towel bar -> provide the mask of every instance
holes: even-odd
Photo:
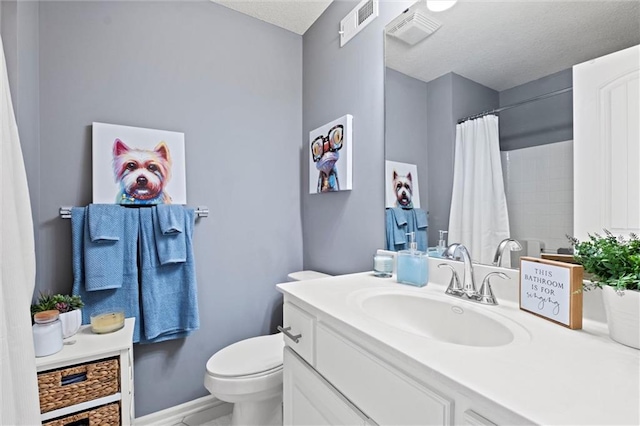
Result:
[[[209,213],[209,211],[208,207],[204,206],[198,206],[195,210],[195,212],[196,218],[207,217],[208,217]],[[63,206],[59,208],[59,212],[60,218],[65,219],[70,219],[71,217],[71,207],[67,206]]]

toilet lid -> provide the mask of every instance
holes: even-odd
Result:
[[[284,341],[281,333],[272,335],[255,337],[240,341],[222,349],[213,355],[208,361],[206,365],[207,371],[210,375],[229,377],[246,376],[261,373],[279,367],[283,364],[283,353]]]

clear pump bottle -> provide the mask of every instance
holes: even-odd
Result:
[[[446,240],[446,235],[449,231],[439,230],[439,238],[438,245],[434,247],[428,247],[428,257],[435,257],[440,258],[443,254],[447,247]]]
[[[410,249],[399,251],[397,259],[397,281],[400,283],[421,287],[425,286],[428,282],[429,275],[428,272],[428,258],[427,253],[423,252],[417,250],[417,244],[415,241],[415,233],[406,234],[410,236]]]

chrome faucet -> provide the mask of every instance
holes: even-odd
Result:
[[[506,238],[500,242],[495,253],[494,258],[492,264],[494,266],[500,266],[505,249],[509,246],[511,251],[519,251],[523,249],[521,245],[517,240],[510,238]]]
[[[457,273],[451,265],[444,263],[438,265],[439,268],[444,267],[449,267],[452,271],[452,277],[445,293],[452,296],[484,304],[493,305],[497,305],[498,303],[494,296],[489,282],[491,277],[498,276],[503,279],[508,279],[507,275],[501,272],[494,272],[487,275],[484,279],[479,292],[476,288],[473,273],[473,268],[470,254],[467,248],[463,245],[455,243],[449,246],[445,251],[443,257],[454,259],[460,258],[464,263],[464,274],[461,284]]]
[[[467,248],[463,245],[459,244],[455,249],[453,254],[455,258],[458,253],[461,257],[464,264],[464,272],[462,282],[462,292],[466,294],[470,298],[478,293],[477,292],[473,275],[473,269],[471,257]]]

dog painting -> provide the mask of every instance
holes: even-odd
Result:
[[[169,150],[165,142],[161,141],[155,148],[151,150],[128,147],[124,142],[116,138],[113,147],[113,160],[114,176],[120,187],[115,202],[119,204],[171,204],[171,198],[165,188],[171,177],[171,160]]]
[[[340,191],[352,189],[352,161],[351,157],[352,149],[352,115],[346,115],[310,132],[309,159],[309,190],[311,194]]]
[[[411,172],[409,172],[405,175],[399,175],[397,171],[394,170],[392,177],[392,183],[396,198],[396,207],[399,207],[407,209],[413,208],[412,195],[413,197],[413,184]]]
[[[420,204],[417,174],[417,166],[413,164],[402,163],[391,161],[386,161],[385,164],[386,187],[385,192],[385,206],[390,208],[397,207],[405,209],[419,208]]]
[[[186,204],[186,194],[184,152],[184,134],[182,133],[98,123],[93,123],[93,203],[101,203],[131,205]]]

